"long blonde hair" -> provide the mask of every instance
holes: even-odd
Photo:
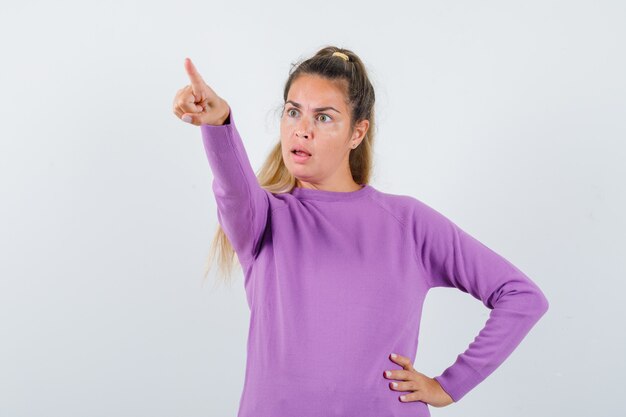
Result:
[[[374,117],[375,93],[366,71],[366,67],[358,56],[351,50],[328,46],[321,49],[312,57],[292,65],[289,75],[284,87],[283,100],[287,100],[290,86],[300,75],[318,75],[330,80],[343,80],[346,88],[346,96],[351,112],[351,135],[357,122],[366,119],[370,122],[368,131],[358,147],[352,150],[349,157],[349,163],[352,176],[355,182],[361,184],[369,184],[373,163],[373,151],[375,122]],[[261,187],[274,194],[289,192],[296,186],[296,179],[285,166],[282,156],[280,137],[278,141],[272,148],[256,176]],[[219,275],[227,285],[231,283],[232,268],[239,263],[235,251],[219,223],[214,236],[205,268],[204,279],[208,275],[217,253]],[[337,56],[333,56],[333,52],[341,52],[349,57],[349,61]]]

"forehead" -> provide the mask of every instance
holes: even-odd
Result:
[[[322,77],[311,75],[302,75],[293,81],[290,87],[287,100],[292,100],[301,104],[305,107],[337,106],[345,108],[346,104],[345,89],[345,81],[339,80],[330,80]]]

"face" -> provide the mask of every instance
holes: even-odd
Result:
[[[309,186],[313,188],[340,188],[354,183],[349,166],[349,153],[353,150],[352,146],[360,143],[366,133],[369,122],[365,120],[358,124],[352,133],[350,129],[350,110],[345,97],[345,85],[337,81],[331,81],[318,76],[302,75],[292,82],[281,116],[280,131],[282,154],[286,167],[298,180],[298,186]],[[308,152],[311,156],[300,156],[293,153],[292,148],[299,148]]]

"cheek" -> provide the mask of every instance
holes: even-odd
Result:
[[[286,126],[282,124],[281,123],[279,135],[280,137],[281,143],[284,149],[286,143],[289,143],[290,138],[293,136],[292,131],[293,133],[292,129],[290,129]]]
[[[333,143],[325,146],[317,152],[317,163],[321,166],[332,168],[340,164],[344,157],[344,151],[342,147]]]
[[[292,130],[295,128],[296,124],[294,119],[282,118],[280,124],[281,131],[287,131]]]
[[[286,165],[291,165],[292,162],[290,152],[287,145],[284,144],[281,138],[281,153],[283,160]]]

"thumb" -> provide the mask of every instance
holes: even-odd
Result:
[[[196,125],[200,125],[200,121],[199,120],[198,115],[190,113],[186,113],[182,115],[181,120],[183,120],[185,122]]]

